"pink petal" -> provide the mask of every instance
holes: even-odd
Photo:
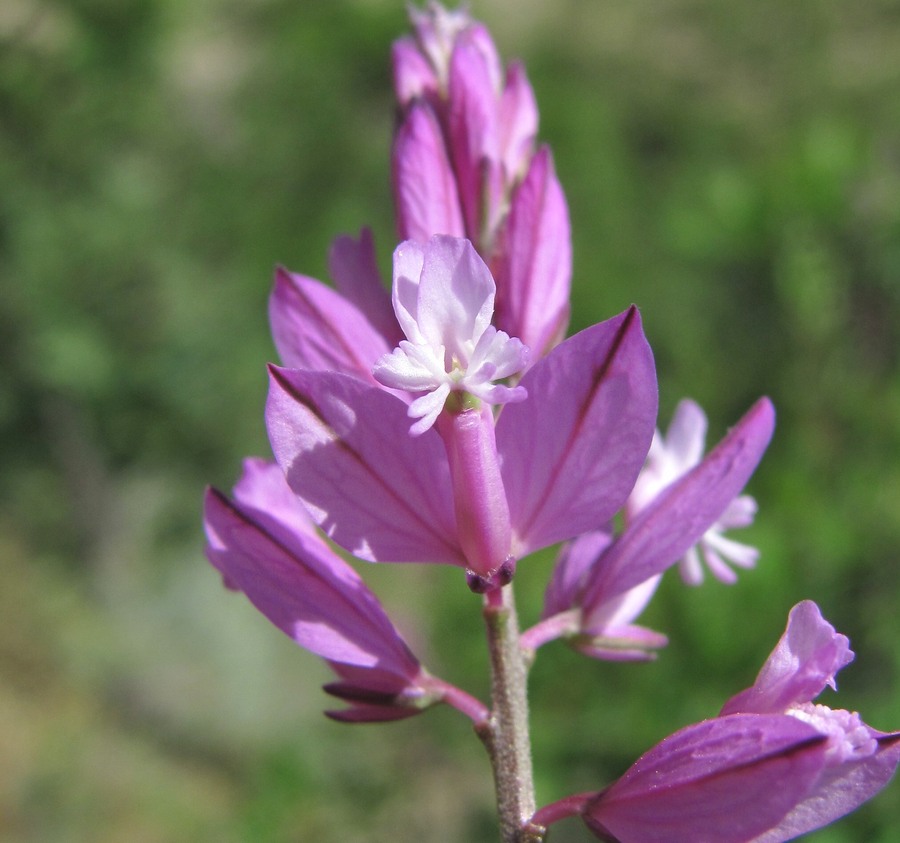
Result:
[[[786,630],[762,668],[753,686],[731,698],[722,708],[721,714],[744,712],[780,712],[795,704],[809,702],[819,695],[826,686],[835,687],[834,677],[838,671],[853,660],[854,654],[849,648],[849,640],[823,618],[817,604],[807,600],[795,605],[790,613]]]
[[[233,501],[215,490],[207,490],[204,513],[208,539],[207,554],[212,564],[276,626],[303,647],[328,660],[358,667],[382,686],[389,684],[399,691],[420,673],[419,663],[404,644],[378,602],[351,568],[314,534],[301,505],[291,493],[277,465],[248,460],[238,491],[241,499]]]
[[[412,239],[424,243],[434,234],[447,234],[461,237],[465,235],[456,181],[447,153],[441,127],[430,105],[422,100],[413,104],[403,119],[394,142],[392,157],[394,194],[396,203],[398,232],[401,240]]]
[[[340,235],[333,240],[328,256],[329,272],[339,292],[365,315],[374,328],[382,335],[390,348],[395,347],[402,336],[393,311],[389,292],[383,283],[377,264],[371,229],[363,228],[357,238],[347,235]]]
[[[282,361],[289,367],[342,372],[374,384],[372,369],[375,361],[390,350],[384,338],[361,311],[338,293],[317,280],[277,268],[275,284],[269,303],[269,314],[274,342]]]
[[[514,193],[505,232],[502,255],[497,270],[498,301],[495,321],[498,327],[523,340],[533,351],[533,360],[546,353],[564,334],[568,322],[571,273],[571,233],[566,200],[555,174],[549,150],[544,146],[533,158],[526,178]]]
[[[519,556],[605,525],[626,500],[647,452],[653,433],[657,407],[657,389],[652,354],[641,329],[640,318],[634,307],[617,317],[583,331],[558,346],[526,374],[520,384],[528,390],[528,400],[505,406],[498,421],[496,437],[514,532],[514,553]]]
[[[391,56],[395,94],[400,105],[404,106],[414,99],[430,94],[436,94],[438,87],[438,81],[432,66],[420,50],[415,40],[411,37],[404,37],[393,44]]]
[[[774,427],[774,411],[768,399],[759,400],[706,458],[697,467],[664,490],[652,503],[641,511],[602,559],[585,595],[583,604],[588,611],[661,572],[674,563],[694,544],[718,518],[743,487],[755,469],[770,440]]]
[[[442,443],[436,433],[429,431],[418,437],[410,437],[406,404],[382,390],[336,373],[289,370],[271,366],[266,418],[272,449],[294,492],[302,499],[315,521],[331,538],[356,556],[373,561],[465,563],[457,538],[449,473]]]
[[[597,835],[609,834],[620,843],[743,843],[778,823],[814,786],[824,765],[825,739],[807,725],[786,716],[738,715],[706,721],[687,727],[669,737],[643,755],[617,782],[586,805],[583,818]]]
[[[512,62],[508,68],[506,76],[506,83],[501,97],[499,126],[502,134],[501,144],[505,174],[509,183],[515,182],[523,175],[532,153],[534,142],[538,127],[538,110],[533,91],[528,81],[524,67],[520,62]]]

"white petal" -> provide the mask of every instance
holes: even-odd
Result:
[[[424,261],[424,253],[422,246],[414,241],[409,240],[400,244],[396,249],[393,256],[393,271],[392,300],[394,311],[401,328],[408,340],[417,343],[424,342],[418,323],[418,305],[419,287]]]
[[[432,427],[443,408],[451,386],[447,383],[443,383],[431,392],[425,394],[411,403],[407,412],[408,417],[419,419],[410,427],[410,435],[417,436],[422,434]]]

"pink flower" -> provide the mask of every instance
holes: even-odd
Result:
[[[267,414],[270,442],[291,487],[329,537],[355,555],[374,561],[445,562],[470,569],[479,587],[490,587],[501,568],[528,553],[602,525],[625,503],[649,446],[656,414],[656,384],[652,358],[636,309],[588,329],[562,343],[527,372],[514,390],[489,382],[521,366],[522,346],[487,325],[491,286],[484,266],[464,240],[436,236],[422,246],[403,245],[396,256],[394,303],[408,337],[401,354],[381,358],[376,375],[393,387],[427,391],[422,404],[410,403],[360,377],[337,372],[272,368]],[[527,399],[505,404],[498,418],[466,403],[465,395],[490,402],[528,395]],[[433,427],[422,426],[409,436],[408,413],[425,421],[445,419]],[[458,386],[464,403],[445,410],[446,396]]]
[[[807,600],[792,608],[785,633],[763,667],[753,686],[729,700],[718,717],[681,729],[644,754],[621,778],[605,790],[569,797],[539,810],[532,821],[543,826],[577,813],[601,840],[621,843],[780,843],[833,822],[878,793],[888,782],[900,761],[900,732],[885,734],[865,725],[857,715],[811,703],[826,685],[834,687],[834,675],[853,658],[847,639],[824,620],[815,604]]]
[[[603,659],[648,658],[651,650],[665,645],[666,637],[632,623],[652,596],[661,573],[676,562],[723,517],[753,473],[770,440],[774,427],[774,411],[768,399],[760,399],[742,418],[713,451],[687,471],[641,499],[640,505],[634,505],[642,486],[646,490],[649,484],[646,466],[635,490],[631,493],[625,527],[615,539],[607,529],[580,537],[562,553],[546,593],[542,623],[523,634],[523,646],[534,648],[561,635],[569,638],[572,645],[587,655]]]
[[[538,118],[534,95],[521,65],[513,64],[504,72],[495,46],[486,29],[463,12],[448,12],[435,2],[422,11],[411,10],[414,34],[395,43],[393,53],[395,88],[402,114],[392,153],[393,178],[399,237],[424,243],[435,233],[468,238],[491,269],[498,285],[496,327],[519,338],[535,352],[532,363],[562,338],[568,321],[571,262],[570,228],[566,203],[547,148],[534,149]]]
[[[242,476],[234,490],[234,500],[211,488],[206,492],[204,511],[208,557],[230,588],[242,591],[260,612],[301,646],[326,660],[340,680],[325,686],[325,691],[350,703],[350,709],[327,713],[335,719],[351,721],[392,720],[411,716],[444,699],[459,707],[464,695],[426,672],[411,652],[372,593],[348,564],[338,557],[318,535],[302,506],[286,485],[281,470],[274,464],[246,459]],[[466,713],[477,712],[478,704],[470,700]]]

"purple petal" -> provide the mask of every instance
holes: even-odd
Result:
[[[329,271],[339,292],[365,315],[374,328],[382,335],[389,348],[395,347],[402,336],[393,311],[389,292],[383,283],[377,264],[372,231],[363,227],[358,238],[347,235],[340,235],[333,240],[328,257]]]
[[[449,129],[451,157],[456,175],[463,217],[467,235],[476,242],[480,242],[483,222],[482,207],[483,172],[487,161],[497,161],[497,120],[499,87],[496,81],[496,55],[492,59],[483,53],[483,39],[472,28],[458,37],[451,59],[448,87]]]
[[[762,713],[784,711],[791,705],[810,702],[822,692],[826,686],[835,687],[834,677],[839,670],[853,660],[854,654],[849,648],[849,640],[823,618],[817,604],[807,600],[798,604],[791,610],[785,632],[762,668],[753,686],[731,698],[723,707],[721,713],[754,712]]]
[[[392,395],[336,373],[289,370],[271,367],[266,417],[270,443],[292,489],[303,500],[313,518],[332,539],[355,555],[373,561],[465,563],[457,539],[451,487],[445,452],[439,436],[431,430],[418,437],[410,437],[406,405]]]
[[[372,371],[375,361],[390,350],[382,336],[359,309],[334,290],[314,279],[277,268],[275,284],[269,303],[269,312],[273,338],[280,357],[287,367],[338,371],[375,384]]]
[[[247,461],[235,502],[212,488],[206,492],[204,515],[208,539],[207,554],[213,565],[263,613],[272,623],[306,649],[333,662],[354,666],[378,686],[402,690],[419,675],[421,669],[375,598],[352,569],[313,532],[303,508],[287,487],[279,467],[262,461]]]
[[[583,603],[587,612],[666,569],[680,558],[720,516],[751,476],[768,444],[774,428],[774,410],[767,398],[758,401],[705,459],[690,472],[664,490],[652,503],[641,511],[601,560],[586,592]]]
[[[584,533],[563,546],[546,590],[542,618],[546,618],[559,613],[564,612],[577,605],[584,585],[586,573],[608,547],[612,540],[611,528]]]
[[[566,200],[555,174],[549,151],[545,146],[534,156],[526,178],[514,193],[505,232],[503,252],[497,272],[497,309],[495,321],[499,328],[522,339],[532,350],[534,361],[547,352],[564,334],[568,321],[571,272],[571,233]]]
[[[432,108],[422,100],[413,104],[405,116],[395,139],[392,156],[394,193],[397,211],[398,232],[401,240],[412,239],[424,243],[434,234],[446,234],[461,237],[465,235],[458,192],[454,175],[446,150],[443,134]]]
[[[605,525],[626,500],[650,446],[657,410],[657,388],[652,354],[641,329],[640,318],[635,307],[617,317],[583,331],[558,346],[526,374],[520,384],[528,390],[528,400],[505,406],[498,421],[496,437],[514,532],[514,553],[519,556]]]
[[[860,761],[846,763],[825,770],[819,782],[811,794],[792,809],[777,827],[753,839],[750,843],[780,843],[822,827],[849,813],[883,789],[891,779],[900,761],[900,733],[886,734],[870,730],[879,739],[879,748],[874,755]]]
[[[808,726],[788,716],[735,715],[694,724],[670,736],[641,757],[616,783],[585,805],[584,820],[601,838],[605,833],[621,843],[743,843],[777,824],[791,809],[807,796],[823,771],[825,739]]]

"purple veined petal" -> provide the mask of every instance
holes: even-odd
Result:
[[[718,518],[747,482],[766,449],[774,429],[774,410],[769,399],[763,398],[756,402],[719,444],[698,466],[665,489],[654,501],[640,512],[599,562],[583,599],[583,605],[589,620],[592,609],[672,566],[694,544]]]
[[[555,174],[549,150],[543,146],[532,160],[526,177],[513,194],[509,216],[505,225],[502,252],[497,271],[497,301],[495,323],[511,335],[520,337],[532,350],[534,361],[547,352],[564,335],[568,322],[571,273],[571,232],[566,200]]]
[[[505,84],[500,102],[499,128],[501,135],[500,145],[502,152],[502,159],[507,183],[512,184],[519,180],[524,174],[533,153],[534,141],[537,134],[539,117],[535,97],[524,68],[521,62],[513,62],[508,66]]]
[[[398,325],[392,308],[390,295],[383,283],[377,264],[372,231],[364,227],[357,238],[347,235],[340,235],[333,240],[328,257],[329,272],[339,292],[365,315],[374,328],[382,335],[390,348],[394,348],[402,337],[402,333]]]
[[[785,631],[760,671],[753,686],[729,699],[720,711],[723,715],[741,712],[780,712],[795,704],[810,702],[827,687],[835,688],[835,674],[854,659],[854,654],[849,647],[849,639],[835,630],[822,616],[818,606],[813,602],[806,599],[792,608]]]
[[[520,384],[528,390],[528,400],[505,406],[498,420],[496,437],[514,533],[513,552],[517,557],[605,525],[625,501],[644,460],[653,433],[657,409],[657,386],[652,354],[641,327],[636,307],[616,317],[587,329],[563,342],[525,374]]]
[[[787,716],[737,715],[705,721],[679,730],[643,755],[619,780],[583,807],[584,822],[603,840],[605,834],[619,843],[744,843],[776,825],[791,809],[803,800],[819,780],[824,764],[825,739],[809,726]]]
[[[545,619],[570,609],[578,605],[587,572],[612,542],[612,531],[610,526],[604,529],[589,531],[577,537],[562,547],[545,592],[543,609],[541,618]]]
[[[436,96],[439,88],[439,81],[430,63],[420,50],[415,40],[408,36],[394,41],[391,54],[394,90],[399,104],[402,108],[415,99],[428,96]]]
[[[328,660],[357,668],[379,687],[405,688],[420,674],[420,666],[374,597],[356,573],[313,532],[300,502],[291,493],[278,466],[260,461],[247,461],[239,488],[240,500],[233,501],[214,489],[207,490],[203,515],[208,538],[207,556],[232,586],[242,591],[263,615],[301,646]]]
[[[753,839],[750,843],[781,843],[827,825],[854,810],[883,789],[892,778],[900,761],[900,733],[887,734],[871,730],[880,746],[874,755],[859,761],[845,763],[825,770],[812,793],[792,809],[776,827]]]
[[[477,38],[467,31],[458,38],[451,57],[448,90],[448,122],[450,153],[456,175],[464,223],[467,234],[475,243],[480,244],[482,231],[485,221],[484,210],[488,211],[487,218],[491,217],[490,210],[483,208],[485,162],[498,160],[498,133],[497,126],[499,89],[494,78],[493,62],[486,58]]]
[[[373,384],[372,369],[375,361],[390,350],[384,338],[359,309],[334,290],[314,279],[278,268],[269,304],[269,313],[273,338],[280,357],[287,367],[336,371],[356,377]]]
[[[393,185],[396,205],[398,234],[401,240],[411,239],[424,243],[434,234],[446,234],[461,237],[465,235],[457,186],[440,125],[431,105],[421,100],[412,104],[402,121],[394,141],[392,156]]]
[[[444,448],[438,435],[430,431],[411,438],[406,405],[394,396],[337,373],[301,371],[270,367],[270,388],[266,411],[267,426],[273,451],[293,491],[301,498],[315,521],[334,541],[355,555],[371,561],[436,562],[465,565],[458,542],[449,474]]]

